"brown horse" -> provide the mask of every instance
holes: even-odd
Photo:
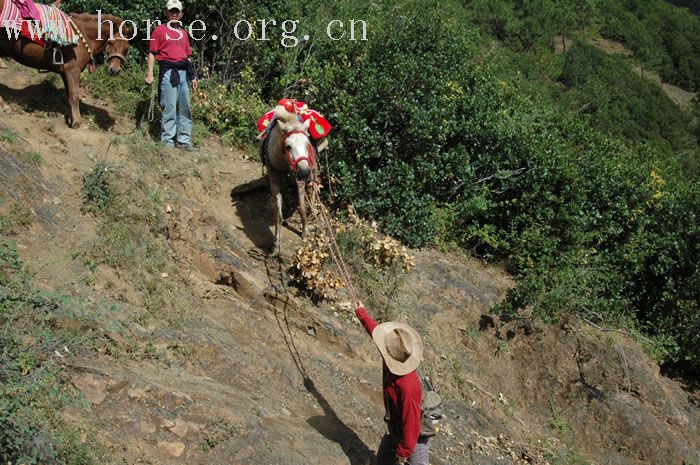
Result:
[[[265,141],[261,143],[262,156],[267,168],[268,181],[275,209],[275,235],[274,254],[278,255],[280,251],[280,245],[282,214],[282,189],[291,177],[296,181],[299,211],[302,219],[302,235],[306,233],[307,222],[305,197],[312,198],[311,191],[313,184],[318,177],[318,166],[316,162],[316,149],[312,143],[308,133],[309,121],[302,123],[298,121],[296,115],[285,110],[283,106],[278,106],[275,110],[276,121]]]
[[[22,37],[18,39],[9,39],[3,27],[0,27],[0,56],[8,56],[25,65],[34,68],[47,70],[60,74],[63,80],[70,106],[70,114],[67,118],[68,124],[74,128],[79,128],[82,124],[79,110],[80,90],[80,73],[89,65],[94,66],[95,57],[102,52],[107,52],[106,61],[109,65],[110,75],[117,75],[126,61],[129,45],[128,40],[122,37],[119,31],[123,20],[117,17],[109,15],[101,15],[100,19],[102,24],[98,24],[98,16],[91,14],[70,14],[72,19],[82,36],[76,46],[63,48],[63,64],[54,64],[54,55],[52,50]],[[131,37],[131,30],[124,26],[123,31],[125,37]],[[111,21],[113,34],[110,38],[110,25]],[[98,40],[98,32],[101,28],[101,40]],[[4,1],[10,0],[0,0],[0,12]]]

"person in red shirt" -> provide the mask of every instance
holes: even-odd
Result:
[[[399,464],[428,465],[430,438],[421,436],[420,431],[422,387],[421,382],[416,370],[423,358],[423,348],[421,340],[416,331],[407,324],[396,322],[387,322],[379,324],[371,318],[363,304],[359,302],[356,312],[357,317],[372,338],[383,358],[383,393],[385,408],[385,419],[388,431],[382,439],[377,452],[376,465],[395,465]]]
[[[156,59],[159,64],[159,98],[162,112],[161,123],[162,128],[161,137],[161,144],[170,147],[174,147],[176,142],[179,147],[189,151],[198,151],[191,143],[192,122],[189,85],[190,81],[194,91],[198,88],[196,72],[193,64],[189,57],[192,53],[188,33],[181,25],[180,20],[183,14],[183,8],[180,0],[168,0],[166,4],[166,16],[169,21],[165,24],[160,24],[152,33],[147,62],[147,73],[145,79],[146,84],[152,85],[154,81],[153,70]]]

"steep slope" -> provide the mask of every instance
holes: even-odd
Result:
[[[263,251],[272,239],[266,191],[257,191],[232,200],[232,189],[260,178],[260,166],[250,154],[208,140],[200,156],[159,148],[106,102],[85,97],[90,129],[72,131],[62,122],[62,89],[13,64],[0,72],[1,130],[18,138],[1,143],[0,170],[3,206],[26,204],[13,236],[37,287],[81,299],[84,307],[52,315],[54,326],[79,328],[94,342],[63,356],[64,371],[87,401],[61,412],[68,422],[88,424],[109,457],[107,463],[268,464],[368,464],[383,432],[380,369],[380,358],[346,302],[316,305],[288,286],[287,261],[266,257]],[[700,407],[678,383],[659,376],[658,368],[629,336],[615,332],[604,332],[576,319],[549,326],[526,315],[510,322],[488,313],[492,305],[502,300],[513,283],[504,272],[467,257],[427,250],[415,252],[417,265],[398,294],[427,345],[425,366],[445,400],[445,431],[434,440],[431,464],[595,463],[600,464],[687,464],[700,462]],[[84,179],[98,164],[115,173],[120,214],[84,212]],[[292,254],[298,241],[296,215],[282,234],[285,258]],[[42,158],[38,167],[27,162],[27,153]]]

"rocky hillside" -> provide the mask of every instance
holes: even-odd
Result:
[[[255,154],[206,140],[199,155],[159,147],[126,115],[120,115],[105,101],[87,96],[81,107],[91,122],[85,130],[71,130],[65,125],[62,86],[54,79],[12,64],[0,71],[0,140],[0,213],[37,290],[63,296],[68,303],[49,312],[51,326],[84,335],[84,342],[45,354],[81,402],[69,403],[59,415],[83,432],[81,438],[106,463],[195,464],[369,464],[383,431],[380,356],[356,320],[348,302],[313,303],[288,283],[287,267],[299,240],[296,214],[283,232],[282,259],[267,258],[264,251],[271,241],[271,218],[265,190],[232,198],[232,190],[261,177]],[[548,324],[526,315],[510,321],[488,313],[513,284],[504,271],[457,254],[422,249],[414,252],[417,264],[398,293],[409,320],[423,335],[427,351],[425,367],[444,399],[446,415],[444,430],[433,442],[432,465],[588,464],[635,465],[687,465],[700,463],[700,406],[697,399],[676,382],[660,375],[658,367],[629,334],[597,327],[577,319]],[[101,176],[112,176],[117,187],[105,208],[86,208]]]

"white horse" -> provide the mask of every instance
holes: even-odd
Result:
[[[296,115],[287,111],[282,105],[275,107],[275,120],[266,141],[261,141],[260,149],[262,158],[267,168],[267,177],[275,210],[275,235],[274,254],[278,255],[280,251],[280,243],[282,219],[282,189],[285,183],[291,179],[296,182],[298,197],[298,206],[302,222],[302,237],[306,233],[307,225],[307,218],[305,196],[311,201],[313,187],[318,178],[318,165],[316,160],[317,152],[308,132],[309,120],[303,123],[299,121]],[[308,206],[313,209],[313,204]]]

